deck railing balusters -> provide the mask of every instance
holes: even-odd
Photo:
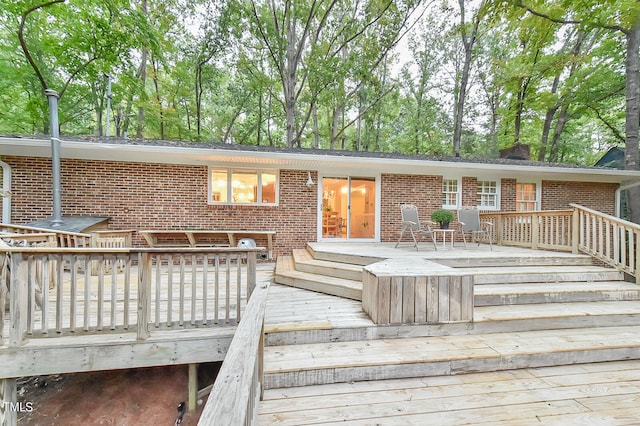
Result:
[[[78,256],[72,254],[71,259],[71,263],[70,270],[71,278],[69,283],[70,287],[69,306],[69,310],[70,320],[69,329],[72,333],[76,331],[76,325],[77,305],[76,307],[77,291],[76,286],[78,281],[77,276],[78,267],[79,265]]]
[[[33,256],[27,256],[27,287],[29,302],[27,309],[27,313],[28,317],[27,322],[27,332],[30,336],[34,334],[34,329],[36,325],[35,311],[36,303],[36,289],[35,268],[34,263]]]
[[[214,304],[214,324],[219,324],[219,311],[220,289],[220,276],[219,272],[220,268],[220,256],[216,254],[215,259],[215,280],[214,284],[215,288],[214,293],[215,291]]]
[[[92,262],[89,255],[84,256],[83,272],[84,270],[84,288],[83,303],[84,309],[83,316],[84,314],[83,327],[84,331],[89,331],[91,328],[91,303],[90,305],[91,297],[91,270]]]
[[[237,256],[236,259],[236,318],[239,322],[241,318],[241,305],[242,291],[242,287],[241,282],[242,284],[241,268],[242,260],[241,256]]]
[[[185,274],[186,262],[184,256],[180,256],[180,272],[179,295],[179,326],[184,326],[185,306]]]
[[[160,327],[161,319],[161,284],[162,282],[161,275],[163,259],[163,256],[159,254],[152,257],[155,259],[155,314],[154,312],[155,324],[156,328]],[[168,260],[167,266],[169,262]]]
[[[49,292],[49,275],[52,269],[49,267],[50,261],[48,255],[40,256],[41,269],[41,280],[38,284],[37,279],[34,278],[33,285],[39,285],[42,297],[41,308],[41,334],[48,334],[49,312],[50,301]],[[35,260],[37,256],[30,257]],[[34,262],[34,271],[36,267]],[[35,278],[38,275],[36,271]],[[33,308],[35,312],[35,306]]]
[[[130,310],[131,288],[131,258],[126,258],[121,260],[124,265],[124,298],[123,307],[124,311],[123,320],[123,328],[128,331],[130,324]]]
[[[51,275],[56,276],[56,323],[56,333],[62,333],[63,326],[64,302],[64,296],[63,292],[64,288],[64,282],[63,278],[64,268],[64,263],[63,259],[61,255],[56,255],[53,260],[55,267],[54,271],[58,272]],[[44,288],[43,291],[47,291]],[[45,285],[43,282],[43,286]]]
[[[104,319],[104,270],[105,264],[103,255],[100,255],[100,261],[98,267],[98,291],[97,322],[97,330],[100,331],[103,329]]]
[[[231,268],[230,264],[231,256],[227,255],[225,258],[225,323],[230,323],[230,284],[231,278],[230,276],[231,272]]]
[[[154,324],[154,329],[185,327],[205,327],[236,325],[240,320],[244,302],[256,284],[256,249],[220,248],[163,250],[151,249],[28,247],[3,249],[10,252],[12,292],[8,294],[12,308],[10,324],[16,324],[11,336],[16,345],[28,338],[54,337],[72,334],[79,335],[90,333],[116,333],[137,330],[139,339],[149,335],[148,325]],[[138,322],[142,318],[150,324],[140,324],[131,317],[136,305],[138,309]]]
[[[196,322],[196,316],[197,282],[198,273],[197,272],[197,260],[196,255],[192,255],[191,258],[192,267],[192,271],[191,276],[192,276],[191,285],[191,307],[190,324],[195,326]]]
[[[116,330],[117,299],[118,301],[117,288],[117,280],[118,276],[117,271],[117,258],[114,256],[110,256],[111,260],[110,270],[111,278],[111,300],[110,307],[111,313],[111,321],[110,326],[112,330]]]
[[[168,274],[167,293],[168,291],[167,298],[167,326],[170,327],[172,326],[173,318],[172,314],[173,310],[173,276],[174,258],[170,254],[168,261]]]
[[[207,325],[207,318],[208,312],[207,313],[208,290],[208,279],[209,259],[208,255],[204,253],[203,258],[203,270],[202,301],[202,309],[203,313],[202,317],[202,321],[203,327]]]

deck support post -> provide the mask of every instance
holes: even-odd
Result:
[[[17,421],[18,404],[17,401],[17,380],[13,377],[8,379],[0,379],[0,426],[17,426]]]
[[[197,364],[193,363],[188,365],[188,411],[193,413],[196,409],[198,389],[197,370]]]

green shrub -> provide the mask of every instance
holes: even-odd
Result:
[[[431,218],[434,222],[441,223],[448,223],[454,221],[455,215],[454,217],[454,213],[448,210],[444,209],[440,209],[435,211],[431,214]]]

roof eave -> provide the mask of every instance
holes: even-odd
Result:
[[[61,156],[65,158],[105,161],[117,161],[170,164],[203,165],[234,167],[283,168],[297,170],[319,170],[324,172],[356,174],[360,173],[423,174],[481,176],[508,175],[515,178],[541,177],[541,171],[545,180],[553,179],[568,180],[579,177],[581,181],[593,181],[617,183],[632,180],[640,180],[640,171],[622,170],[604,168],[546,167],[530,165],[481,163],[458,161],[393,158],[362,157],[312,153],[289,153],[192,147],[149,145],[129,145],[63,140],[61,144]],[[43,157],[50,157],[51,153],[50,141],[42,139],[0,137],[0,154],[5,155]]]

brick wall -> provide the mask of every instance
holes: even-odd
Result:
[[[477,188],[477,178],[473,177],[462,177],[461,200],[461,206],[473,206],[477,205],[478,201]]]
[[[500,201],[500,207],[501,211],[510,211],[512,212],[516,210],[516,179],[509,178],[505,178],[501,180]]]
[[[566,209],[570,208],[570,203],[574,203],[582,205],[598,211],[612,215],[615,213],[615,191],[618,187],[618,184],[576,182],[554,181],[542,181],[542,210]]]
[[[307,171],[280,170],[279,206],[222,206],[207,204],[207,166],[172,165],[62,159],[62,215],[90,215],[111,217],[110,229],[177,229],[182,228],[275,230],[274,255],[287,254],[294,248],[301,248],[309,241],[316,241],[317,231],[316,210],[318,182],[316,172],[311,175],[316,185],[310,189],[306,187]],[[442,206],[442,177],[433,175],[412,175],[382,174],[381,179],[381,203],[380,220],[382,241],[396,241],[401,230],[400,203],[416,203],[422,220],[429,220],[429,213]],[[52,216],[51,161],[45,158],[2,157],[12,168],[12,216],[14,223],[22,224]],[[573,202],[610,214],[614,213],[616,184],[587,183],[544,181],[542,185],[542,209],[565,209]],[[505,177],[501,182],[501,206],[503,211],[515,211],[515,179]],[[462,177],[462,205],[476,205],[477,178],[473,177]],[[137,233],[134,242],[139,245],[145,244]],[[258,244],[266,246],[266,241],[257,240]]]
[[[381,241],[397,241],[402,227],[400,204],[407,203],[416,205],[420,216],[420,220],[430,220],[429,213],[442,207],[442,176],[383,174],[381,178]]]
[[[62,215],[90,215],[111,217],[109,224],[110,229],[178,229],[182,228],[276,230],[277,234],[274,241],[274,255],[290,253],[291,249],[304,247],[306,241],[316,241],[316,229],[315,208],[317,197],[317,185],[310,189],[306,186],[307,172],[286,170],[280,172],[279,206],[219,206],[207,204],[207,166],[152,164],[63,159],[61,165],[62,197]],[[12,167],[12,221],[18,225],[52,216],[51,160],[19,157],[3,157],[4,161]],[[137,233],[134,237],[135,244],[144,245],[144,240]],[[259,245],[266,245],[266,241],[256,240]],[[313,178],[317,183],[317,175],[313,174]]]

